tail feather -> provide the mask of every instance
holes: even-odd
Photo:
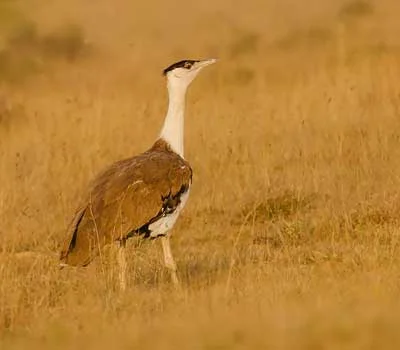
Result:
[[[85,215],[87,207],[85,207],[78,210],[68,229],[68,237],[64,244],[63,248],[60,255],[60,268],[68,265],[77,266],[86,266],[92,261],[95,255],[93,235],[93,225],[89,219]]]

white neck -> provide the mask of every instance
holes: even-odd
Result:
[[[182,157],[184,156],[184,122],[185,100],[186,93],[187,87],[180,84],[175,84],[168,81],[169,104],[167,113],[162,130],[161,129],[160,137],[166,141],[174,151]]]

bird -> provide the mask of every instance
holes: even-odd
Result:
[[[96,256],[101,255],[104,247],[116,243],[118,247],[119,282],[121,291],[126,289],[126,241],[133,236],[138,236],[144,239],[153,239],[160,238],[164,257],[164,264],[170,271],[173,284],[179,286],[176,264],[171,250],[170,241],[171,231],[188,199],[192,183],[193,170],[184,156],[184,122],[186,95],[188,87],[201,70],[217,61],[215,58],[199,60],[184,60],[174,63],[163,70],[163,74],[166,78],[168,94],[168,108],[160,134],[151,147],[141,154],[115,162],[98,174],[90,183],[83,196],[67,229],[66,238],[60,254],[60,266],[86,266],[93,261]]]

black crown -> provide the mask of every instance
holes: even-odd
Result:
[[[190,69],[193,65],[195,63],[200,61],[197,60],[182,60],[171,65],[163,70],[163,75],[165,75],[169,72],[177,68],[181,68]]]

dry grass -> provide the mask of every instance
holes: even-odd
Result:
[[[14,80],[0,75],[0,304],[0,348],[5,349],[266,349],[397,349],[399,345],[400,239],[400,49],[397,1],[329,1],[248,1],[233,5],[226,0],[194,4],[180,1],[136,3],[125,1],[72,2],[30,0],[24,3],[0,2],[0,17],[9,19],[0,28],[2,52],[13,56],[18,49],[10,39],[24,23],[34,23],[35,43],[42,43],[27,52],[36,65]],[[161,70],[165,65],[184,57],[204,57],[220,56],[221,62],[203,73],[190,89],[186,127],[187,158],[194,168],[194,183],[189,204],[174,231],[173,245],[183,285],[182,293],[175,292],[161,263],[160,243],[130,244],[130,289],[123,296],[116,289],[116,272],[109,260],[81,270],[57,270],[56,258],[78,195],[93,175],[110,162],[145,150],[157,135],[167,106]],[[90,55],[72,60],[54,59],[54,52],[67,51],[74,37],[57,35],[61,28],[76,28],[80,45],[90,45]]]

